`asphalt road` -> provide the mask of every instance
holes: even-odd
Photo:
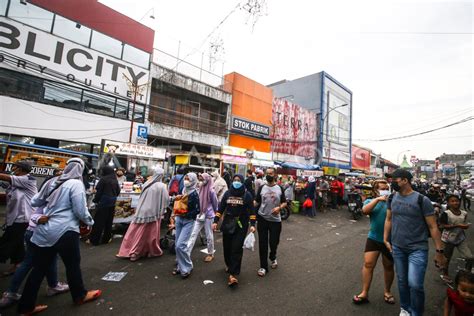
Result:
[[[284,223],[278,255],[279,267],[260,279],[256,274],[258,266],[258,253],[245,250],[243,266],[238,289],[227,288],[222,253],[222,240],[220,234],[216,234],[216,259],[210,263],[203,263],[204,254],[198,251],[203,248],[198,241],[193,253],[195,269],[191,277],[185,281],[171,274],[175,258],[167,253],[160,258],[146,259],[134,263],[114,258],[122,241],[118,237],[109,245],[94,247],[82,244],[82,268],[84,281],[88,289],[102,288],[104,294],[101,300],[78,307],[72,305],[69,293],[48,299],[44,289],[39,293],[38,302],[49,305],[49,309],[41,315],[139,315],[168,314],[172,315],[195,314],[265,315],[269,314],[284,315],[399,315],[397,282],[392,288],[398,303],[392,306],[383,302],[383,278],[381,262],[377,265],[370,295],[370,303],[363,306],[356,306],[351,303],[352,296],[359,293],[361,286],[361,270],[364,248],[369,222],[366,216],[357,222],[351,222],[349,214],[345,209],[317,215],[315,220],[294,214]],[[432,262],[434,250],[431,245],[430,262],[425,281],[426,295],[426,315],[442,315],[443,302],[446,291]],[[108,282],[100,279],[109,272],[128,272],[121,282]],[[2,292],[7,286],[10,278],[1,278],[0,285]],[[11,315],[16,312],[14,307],[0,311],[4,315]],[[60,279],[65,280],[64,267],[60,262]],[[468,233],[468,242],[472,245],[472,227]],[[214,284],[204,285],[203,280],[212,280]],[[451,269],[453,274],[457,264],[452,264]],[[0,271],[8,267],[0,264]]]

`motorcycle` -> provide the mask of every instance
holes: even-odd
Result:
[[[363,205],[361,196],[356,192],[351,192],[349,193],[348,194],[348,210],[352,215],[354,220],[356,220],[360,219],[363,215],[362,211],[362,207]]]

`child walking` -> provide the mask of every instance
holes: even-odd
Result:
[[[451,315],[451,310],[454,309],[454,315],[459,316],[470,316],[474,315],[474,274],[469,271],[461,270],[456,276],[455,280],[456,286],[454,290],[450,288],[447,289],[447,298],[445,299],[444,312],[444,316],[448,316]]]

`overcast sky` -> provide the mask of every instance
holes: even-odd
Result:
[[[236,10],[211,37],[211,42],[223,42],[221,56],[224,62],[224,73],[235,71],[266,85],[282,79],[291,80],[324,70],[353,91],[353,142],[370,148],[396,163],[401,151],[412,150],[407,155],[415,155],[422,159],[433,159],[443,153],[463,153],[473,149],[473,121],[419,137],[387,142],[374,142],[365,140],[407,135],[443,126],[473,115],[473,53],[474,7],[471,0],[425,1],[421,0],[399,1],[372,1],[334,0],[330,1],[268,0],[265,16],[260,17],[254,26],[242,10]],[[154,0],[100,0],[105,4],[137,20],[144,16],[148,9],[154,8],[155,20],[148,18],[149,13],[140,21],[156,30],[155,46],[174,55],[178,55],[178,41],[182,41],[179,50],[180,56],[199,66],[201,62],[201,52],[189,53],[197,49],[208,53],[209,41],[203,44],[206,38],[240,1],[228,0],[174,1]],[[214,63],[213,69],[218,75],[222,73],[221,63]],[[204,65],[209,66],[209,58],[204,58]]]

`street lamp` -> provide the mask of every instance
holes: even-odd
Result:
[[[323,136],[324,134],[324,128],[325,122],[328,117],[329,113],[330,113],[335,110],[343,107],[348,106],[348,104],[347,103],[334,107],[335,108],[330,108],[328,104],[328,109],[329,109],[321,122],[322,126],[321,136],[322,144],[324,144]],[[329,140],[328,145],[328,156],[327,160],[328,166],[330,162],[331,148],[331,143]],[[326,136],[328,136],[327,134]],[[321,158],[323,158],[322,156]]]
[[[401,155],[403,153],[409,152],[412,150],[405,150],[403,151],[402,151],[398,154],[397,159],[397,164],[399,165],[400,154]]]

